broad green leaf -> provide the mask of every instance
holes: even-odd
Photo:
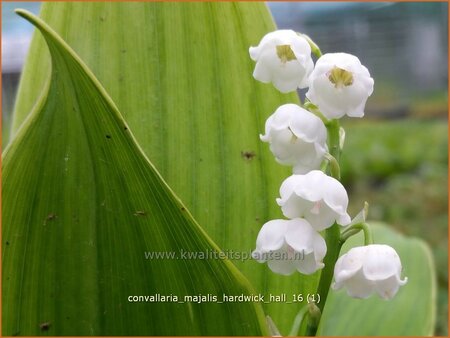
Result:
[[[163,302],[131,303],[128,296],[176,295],[182,301],[184,296],[213,295],[221,299],[223,295],[246,295],[254,293],[247,281],[228,260],[216,259],[182,259],[180,250],[190,253],[218,253],[218,249],[195,222],[187,210],[166,184],[139,148],[129,128],[106,92],[77,55],[43,21],[22,10],[21,15],[34,24],[44,36],[52,57],[52,74],[40,100],[4,154],[3,167],[3,189],[2,316],[3,335],[180,335],[267,335],[265,319],[260,304],[251,302],[202,303],[169,301]],[[180,259],[145,259],[145,251],[176,253]]]
[[[330,292],[321,322],[320,335],[348,336],[424,336],[433,334],[436,314],[436,287],[434,262],[431,251],[425,242],[416,238],[405,237],[384,225],[374,223],[373,227],[375,243],[390,245],[396,249],[402,261],[404,275],[408,277],[408,283],[401,288],[393,300],[387,301],[374,296],[364,300],[350,298],[344,290]],[[350,239],[343,247],[342,254],[346,252],[352,247],[362,245],[363,241],[362,235],[358,234]]]
[[[252,78],[254,63],[248,56],[248,47],[257,45],[264,34],[276,28],[264,3],[230,2],[175,3],[171,2],[108,2],[102,3],[68,2],[44,3],[41,15],[74,49],[92,70],[119,108],[141,147],[170,186],[186,205],[205,230],[224,251],[249,254],[254,247],[258,231],[265,222],[282,216],[275,201],[281,181],[291,174],[291,169],[277,164],[267,146],[259,140],[259,134],[263,133],[265,119],[280,105],[287,102],[298,103],[296,94],[282,95],[272,85],[260,83]],[[14,118],[17,129],[39,96],[48,73],[49,61],[45,45],[39,36],[34,36],[21,84]],[[276,275],[265,266],[250,259],[238,259],[233,262],[249,279],[257,291],[266,295],[284,293],[309,293],[315,290],[315,277],[304,277],[298,274],[288,277]],[[265,311],[285,335],[288,331],[301,305],[280,303],[265,304]]]

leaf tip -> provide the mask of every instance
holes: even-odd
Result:
[[[30,12],[24,9],[19,8],[14,10],[15,13],[23,18],[35,26],[39,26],[39,20],[37,16]]]
[[[26,18],[27,15],[28,17],[31,13],[26,10],[21,8],[18,8],[14,10],[15,13],[20,16]]]

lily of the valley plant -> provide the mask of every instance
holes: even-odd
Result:
[[[271,83],[283,93],[294,91],[298,88],[307,88],[306,101],[302,107],[292,104],[281,105],[267,120],[261,140],[268,143],[277,163],[293,166],[293,175],[285,179],[280,188],[280,197],[277,202],[287,220],[271,220],[264,224],[258,235],[253,258],[262,263],[268,261],[268,267],[275,273],[289,275],[294,273],[311,274],[323,268],[331,273],[322,272],[317,291],[321,298],[321,302],[309,307],[308,334],[315,336],[330,285],[334,290],[345,288],[349,296],[356,298],[366,298],[375,293],[384,299],[392,299],[408,278],[401,279],[402,266],[399,256],[392,247],[373,243],[370,227],[366,222],[367,208],[352,220],[347,210],[349,200],[345,188],[340,182],[339,158],[343,145],[344,132],[337,120],[345,115],[352,117],[363,117],[366,101],[373,91],[374,82],[368,70],[356,56],[344,53],[331,53],[322,55],[316,44],[308,37],[290,30],[279,30],[265,35],[257,47],[250,47],[250,57],[257,62],[252,76],[263,83]],[[347,253],[338,258],[343,243],[363,229],[366,245],[353,248]],[[318,57],[314,67],[311,51]],[[326,260],[326,254],[333,258]]]

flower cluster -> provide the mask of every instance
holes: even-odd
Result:
[[[348,196],[344,186],[335,178],[317,169],[326,168],[326,161],[337,161],[328,153],[327,136],[327,121],[345,116],[362,117],[367,99],[372,94],[374,82],[368,70],[356,56],[344,53],[320,54],[315,66],[311,55],[314,45],[310,39],[291,30],[279,30],[265,35],[257,47],[249,47],[250,58],[257,62],[253,74],[254,78],[264,83],[272,83],[282,94],[302,88],[308,88],[306,95],[309,102],[302,107],[295,104],[283,104],[265,122],[265,134],[260,136],[261,140],[268,143],[276,161],[283,165],[293,166],[293,175],[284,180],[280,188],[280,197],[277,202],[287,220],[279,219],[265,223],[258,234],[253,258],[261,263],[268,262],[268,267],[275,273],[289,275],[297,271],[304,274],[311,274],[324,267],[323,261],[327,251],[327,246],[321,232],[336,224],[348,230],[354,223],[347,212]],[[335,289],[346,288],[351,297],[365,298],[376,291],[384,299],[393,298],[400,285],[406,284],[406,278],[401,281],[401,262],[395,250],[388,245],[371,245],[351,249],[348,253],[339,258],[334,267]]]

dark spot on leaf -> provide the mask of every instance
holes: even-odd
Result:
[[[181,211],[185,211],[186,210],[185,207],[181,207]]]
[[[51,323],[49,322],[45,322],[40,324],[39,325],[39,326],[41,330],[41,331],[45,331],[49,330],[49,329],[51,325]]]
[[[255,220],[256,221],[258,222],[260,219],[259,217],[256,217]]]
[[[101,22],[105,21],[106,17],[105,19],[105,16],[100,16],[100,21],[103,21]]]
[[[46,223],[54,220],[58,217],[56,214],[52,213],[49,213],[44,222],[44,225],[48,224]]]
[[[124,128],[125,131],[128,130],[128,129],[125,125]]]
[[[201,162],[204,160],[201,158],[198,160]]]
[[[107,139],[111,139],[111,136],[109,135],[105,135]]]
[[[121,51],[122,53],[126,53],[127,52],[126,49],[122,49]]]
[[[136,216],[145,216],[148,214],[144,211],[137,211],[133,214]]]
[[[241,151],[241,155],[245,160],[249,161],[253,159],[256,155],[254,151]]]
[[[11,243],[8,241],[6,241],[6,245],[9,245]]]

